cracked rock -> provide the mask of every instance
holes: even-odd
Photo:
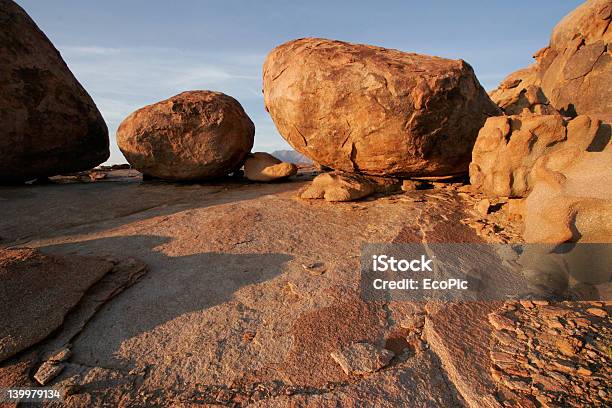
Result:
[[[469,163],[473,141],[486,118],[499,112],[477,80],[471,67],[463,61],[402,52],[369,45],[357,44],[318,38],[304,38],[282,44],[270,52],[263,66],[263,88],[265,105],[281,135],[298,151],[321,164],[341,171],[380,176],[444,176],[465,172]]]
[[[516,406],[521,401],[529,401],[524,406],[536,406],[536,401],[545,406],[603,406],[608,405],[606,383],[612,374],[612,366],[608,348],[601,343],[610,338],[610,319],[605,310],[611,305],[598,302],[565,302],[554,305],[537,305],[533,302],[507,302],[503,307],[489,314],[489,319],[493,327],[490,356],[492,361],[491,374],[493,379],[504,386],[499,399],[506,406]],[[606,313],[590,314],[593,308]]]
[[[64,370],[65,366],[63,363],[54,361],[46,361],[39,368],[33,378],[41,385],[46,385],[60,374]]]

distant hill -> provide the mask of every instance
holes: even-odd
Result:
[[[312,160],[300,153],[294,150],[279,150],[270,153],[275,157],[282,161],[291,163],[300,164],[312,164]]]

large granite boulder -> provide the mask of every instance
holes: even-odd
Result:
[[[0,183],[26,181],[35,178],[91,169],[109,157],[108,129],[100,113],[91,98],[70,71],[60,54],[45,35],[21,7],[9,0],[0,0],[0,124]]]
[[[387,176],[435,176],[456,174],[467,171],[472,147],[478,131],[488,116],[495,115],[499,112],[477,80],[471,67],[463,61],[402,52],[396,50],[324,39],[307,38],[288,42],[272,50],[265,61],[263,71],[263,88],[265,105],[281,135],[297,150],[322,165],[341,171]]]
[[[525,197],[530,192],[534,184],[532,169],[538,159],[557,150],[571,146],[581,151],[601,152],[610,144],[610,125],[597,117],[586,115],[581,115],[573,119],[563,117],[558,114],[548,115],[541,115],[525,112],[521,115],[502,116],[489,118],[480,131],[473,150],[473,157],[470,166],[470,183],[488,196]]]
[[[191,180],[206,179],[224,176],[240,168],[253,145],[255,126],[237,100],[223,93],[208,91],[188,91],[151,105],[146,106],[130,114],[120,125],[117,132],[117,143],[130,164],[145,175],[170,180]]]
[[[530,67],[517,71],[504,80],[497,89],[491,92],[491,97],[507,114],[518,114],[524,107],[535,113],[550,113],[550,108],[556,109],[565,115],[574,116],[581,114],[607,114],[612,112],[612,72],[612,51],[609,46],[612,38],[612,32],[609,28],[612,17],[612,2],[608,0],[590,0],[578,7],[559,22],[553,31],[549,45],[535,54],[536,63]]]

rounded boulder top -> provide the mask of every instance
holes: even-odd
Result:
[[[139,109],[128,116],[120,125],[117,132],[117,143],[130,164],[145,175],[168,180],[196,180],[222,177],[240,168],[253,145],[255,128],[253,123],[237,100],[220,92],[206,91],[187,91],[167,99]]]
[[[285,43],[271,51],[264,64],[263,75],[265,105],[281,135],[298,151],[320,164],[338,170],[382,176],[435,176],[455,174],[467,171],[473,145],[479,130],[488,116],[496,115],[499,111],[477,80],[471,67],[462,60],[453,60],[372,46],[317,38],[304,38]]]
[[[74,76],[55,47],[22,8],[11,0],[0,0],[0,124],[0,182],[17,183],[43,177],[91,169],[109,158],[109,145],[108,130],[103,118],[92,99]]]

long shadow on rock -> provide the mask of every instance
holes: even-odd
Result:
[[[82,364],[121,368],[131,367],[144,354],[164,355],[164,346],[172,353],[178,344],[190,351],[190,340],[201,338],[208,331],[210,323],[205,315],[207,310],[230,301],[235,293],[242,288],[270,280],[282,273],[284,264],[293,258],[289,255],[276,253],[258,254],[206,253],[172,257],[155,249],[170,240],[166,237],[137,235],[124,237],[116,237],[43,247],[43,251],[64,253],[71,252],[108,254],[112,252],[116,255],[125,254],[145,260],[149,265],[150,271],[142,280],[119,295],[101,309],[75,340],[73,348],[75,360]],[[228,325],[233,317],[227,316]]]
[[[297,188],[295,182],[256,185],[229,179],[220,181],[198,184],[187,184],[163,182],[150,182],[126,181],[10,187],[0,187],[1,216],[0,221],[0,244],[22,244],[33,238],[50,238],[63,235],[104,230],[158,216],[170,215],[181,211],[257,198],[265,195],[282,193]]]

